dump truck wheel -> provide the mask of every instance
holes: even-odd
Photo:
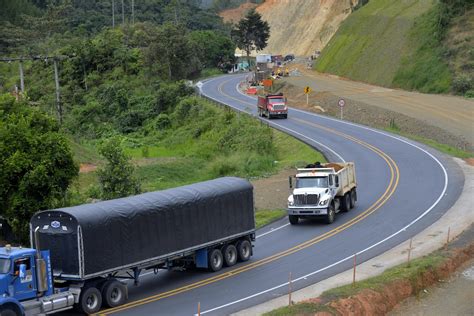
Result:
[[[238,257],[240,261],[247,261],[250,259],[251,253],[251,245],[249,241],[245,239],[246,240],[242,240],[237,243],[237,249]]]
[[[218,249],[213,249],[209,254],[208,259],[208,263],[209,269],[211,272],[215,272],[220,270],[222,268],[223,264],[223,257],[222,252]]]
[[[356,189],[354,188],[350,191],[349,195],[350,193],[350,207],[351,209],[355,207],[356,203],[357,197]]]
[[[238,257],[237,250],[235,246],[231,244],[230,244],[226,246],[225,246],[222,252],[223,252],[224,260],[225,265],[229,267],[235,265],[237,261]]]
[[[350,210],[351,200],[350,194],[348,191],[341,199],[341,210],[344,212],[346,212]]]
[[[126,286],[117,280],[111,279],[105,283],[102,293],[103,301],[103,305],[106,307],[116,307],[122,305],[125,301],[127,297],[127,291]]]
[[[288,218],[289,216],[289,220],[290,224],[295,225],[297,225],[299,221],[299,217],[296,215],[289,215]]]
[[[328,208],[328,212],[326,216],[326,223],[329,224],[333,223],[335,218],[335,210],[333,205],[331,203],[330,206]]]
[[[100,310],[102,303],[102,296],[100,292],[97,288],[93,287],[89,287],[84,289],[81,293],[78,305],[78,310],[82,313],[87,314],[87,315],[96,313]]]

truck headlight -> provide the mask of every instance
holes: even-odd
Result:
[[[326,199],[319,202],[320,207],[321,206],[323,206],[327,204],[329,200],[330,199]]]
[[[288,204],[289,206],[293,206],[294,204],[294,200],[292,195],[290,196],[289,196],[288,200]]]

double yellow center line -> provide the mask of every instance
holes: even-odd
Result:
[[[107,315],[122,311],[153,302],[217,282],[270,263],[277,260],[290,255],[314,245],[339,233],[358,223],[377,210],[392,196],[398,186],[399,178],[399,170],[397,165],[394,160],[380,149],[361,140],[341,132],[313,123],[307,122],[303,120],[295,119],[301,123],[307,125],[335,134],[358,144],[372,151],[382,158],[386,163],[390,171],[390,181],[385,191],[378,200],[371,205],[368,209],[350,220],[321,235],[297,245],[286,250],[265,258],[225,272],[215,276],[168,291],[137,300],[120,306],[103,311],[100,315]]]

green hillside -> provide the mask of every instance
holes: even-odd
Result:
[[[448,58],[442,44],[448,27],[452,25],[453,18],[457,15],[467,14],[468,5],[461,1],[462,11],[457,7],[452,9],[459,4],[452,5],[433,0],[408,0],[402,1],[380,0],[373,0],[350,15],[341,26],[323,51],[315,67],[319,72],[328,72],[352,79],[389,87],[394,87],[425,92],[435,93],[458,92],[452,87],[454,70],[448,66]]]

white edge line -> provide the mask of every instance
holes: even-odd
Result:
[[[269,231],[265,233],[261,234],[255,237],[257,238],[257,239],[264,236],[274,232],[283,228],[290,225],[290,223],[286,223],[288,224],[285,224],[281,226],[274,229],[272,229]]]
[[[316,116],[322,118],[335,121],[364,129],[390,137],[416,148],[423,152],[436,161],[443,171],[445,179],[445,183],[442,192],[434,203],[425,211],[419,216],[403,228],[382,240],[356,253],[355,255],[359,255],[368,251],[405,231],[429,213],[440,201],[446,192],[449,180],[448,179],[448,175],[446,169],[440,161],[430,153],[424,149],[416,145],[398,137],[367,127],[339,120],[318,115],[308,112],[295,109],[295,110]],[[238,300],[222,305],[206,311],[201,312],[201,314],[206,314],[255,297],[266,293],[287,285],[290,283],[286,282],[272,288],[262,291]],[[293,282],[297,282],[308,277],[319,273],[335,266],[354,257],[354,255],[351,255],[332,264],[291,281]],[[214,98],[210,97],[216,101]]]

